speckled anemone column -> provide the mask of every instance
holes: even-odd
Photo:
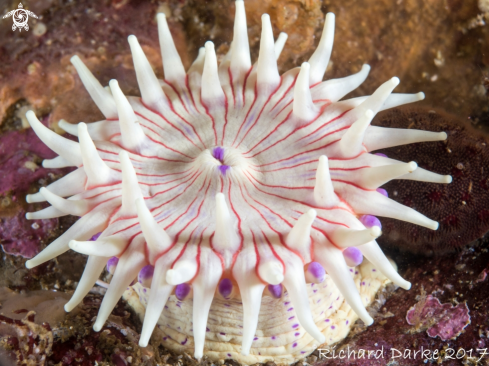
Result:
[[[226,298],[220,291],[214,298],[210,309],[206,332],[205,355],[214,361],[232,359],[247,365],[272,361],[278,364],[291,364],[313,352],[320,344],[299,325],[297,314],[288,293],[280,288],[277,293],[269,288],[262,299],[258,323],[250,354],[242,355],[240,351],[243,333],[243,306],[240,297]],[[350,307],[330,277],[326,275],[317,283],[307,283],[307,293],[314,322],[325,338],[324,346],[333,344],[346,337],[358,316]],[[186,290],[184,296],[179,296],[179,289],[169,297],[153,334],[153,339],[168,348],[178,352],[193,353],[194,345],[192,323],[187,321],[192,315],[193,302],[189,287],[183,286]],[[356,268],[350,268],[350,272],[365,307],[373,302],[377,293],[385,287],[390,281],[366,260]],[[138,283],[127,290],[123,296],[143,321],[149,297],[149,289]]]
[[[326,273],[354,312],[368,325],[372,322],[347,266],[359,265],[364,255],[372,265],[397,285],[409,290],[410,284],[399,276],[375,242],[381,231],[376,215],[400,219],[436,230],[439,224],[414,210],[389,199],[379,187],[390,179],[410,179],[447,184],[451,179],[419,168],[415,162],[403,163],[371,152],[382,148],[416,142],[444,140],[447,134],[374,127],[369,125],[377,111],[422,99],[424,94],[391,94],[400,81],[394,77],[383,84],[370,96],[338,101],[367,78],[369,68],[366,64],[359,73],[345,78],[322,82],[332,49],[334,30],[334,14],[327,14],[323,33],[317,49],[308,62],[279,76],[276,60],[287,38],[281,34],[275,43],[269,16],[263,15],[259,58],[253,66],[250,59],[244,2],[237,0],[233,42],[229,52],[218,67],[213,43],[208,41],[187,73],[177,53],[163,13],[157,16],[165,77],[164,82],[157,79],[135,36],[128,36],[142,97],[125,97],[115,79],[104,89],[76,55],[71,59],[89,93],[107,120],[74,126],[63,121],[60,126],[80,139],[78,143],[59,136],[40,123],[32,111],[26,115],[37,135],[60,156],[43,162],[44,167],[77,166],[77,170],[27,198],[29,202],[48,201],[52,206],[26,216],[35,219],[56,217],[68,214],[81,216],[79,221],[26,265],[29,269],[72,249],[89,256],[84,273],[72,298],[65,308],[69,312],[83,299],[107,264],[114,274],[94,325],[95,331],[100,331],[113,308],[127,287],[139,276],[143,285],[150,285],[140,344],[146,346],[171,293],[193,296],[192,315],[181,320],[192,332],[196,359],[203,357],[210,306],[216,292],[230,300],[238,296],[242,303],[242,333],[239,351],[243,356],[258,352],[253,346],[264,292],[279,296],[285,288],[301,328],[320,345],[327,339],[316,323],[310,304],[307,283],[319,283]],[[99,231],[100,235],[95,241],[88,240]]]

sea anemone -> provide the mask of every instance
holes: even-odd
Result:
[[[43,162],[43,166],[53,168],[74,166],[79,168],[27,198],[28,202],[48,201],[52,206],[27,215],[28,219],[51,218],[69,214],[81,217],[72,227],[25,265],[32,268],[71,249],[89,256],[86,267],[75,292],[64,308],[71,311],[90,290],[106,266],[113,276],[93,327],[99,332],[126,288],[138,277],[142,286],[150,286],[140,343],[146,346],[168,299],[184,299],[191,291],[193,298],[193,321],[181,319],[192,332],[196,359],[203,357],[207,321],[214,296],[234,300],[242,306],[241,355],[248,355],[255,339],[262,298],[287,296],[297,317],[296,329],[300,325],[319,345],[327,340],[312,316],[308,287],[329,279],[344,299],[367,326],[373,322],[357,289],[352,268],[360,264],[364,255],[373,267],[402,288],[409,289],[410,283],[401,278],[374,240],[382,233],[378,216],[395,218],[436,230],[438,223],[388,198],[381,185],[393,179],[406,179],[449,184],[451,178],[418,168],[415,162],[402,163],[371,151],[411,143],[446,139],[446,134],[404,129],[394,129],[369,126],[377,111],[423,99],[423,94],[391,94],[400,81],[395,77],[385,82],[370,96],[338,101],[364,81],[370,69],[367,64],[355,75],[322,82],[331,54],[334,32],[334,14],[327,14],[322,37],[309,61],[279,76],[276,60],[287,38],[282,33],[275,43],[269,16],[264,13],[258,61],[252,65],[249,49],[244,1],[237,0],[234,36],[229,52],[218,65],[213,43],[207,42],[190,68],[185,71],[170,34],[164,13],[157,16],[165,80],[157,79],[135,36],[128,36],[141,97],[125,97],[115,79],[104,89],[76,55],[71,60],[91,97],[107,120],[76,126],[62,121],[59,126],[79,139],[78,143],[58,135],[43,125],[30,110],[27,119],[39,138],[60,156]]]

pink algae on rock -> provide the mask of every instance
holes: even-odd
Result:
[[[441,304],[440,300],[430,295],[422,298],[422,299],[408,310],[406,317],[407,323],[416,327],[415,331],[419,331],[427,329],[427,333],[431,338],[439,337],[443,340],[456,339],[470,323],[469,309],[466,302],[454,306],[449,303]]]

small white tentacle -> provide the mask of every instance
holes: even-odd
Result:
[[[109,86],[117,106],[119,120],[122,140],[123,146],[131,151],[139,152],[140,149],[146,138],[146,137],[128,100],[121,90],[117,81],[113,79],[109,82]]]
[[[315,51],[308,61],[311,66],[310,79],[310,85],[313,85],[321,81],[322,81],[323,77],[328,65],[332,50],[334,38],[335,20],[335,15],[332,13],[328,13],[325,18],[324,26],[319,44]]]
[[[82,217],[94,207],[86,200],[71,200],[65,199],[53,193],[43,186],[40,190],[40,192],[46,199],[50,203],[56,208],[66,214],[68,214]]]
[[[142,198],[141,190],[140,190],[136,173],[127,152],[123,150],[119,154],[119,159],[121,163],[122,173],[122,203],[121,208],[118,214],[119,217],[131,217],[137,215],[137,211],[135,205],[136,200]]]
[[[317,215],[317,210],[311,209],[302,215],[301,215],[291,230],[287,235],[286,240],[285,240],[288,247],[298,250],[303,251],[303,250],[307,251],[311,243],[311,239],[310,237],[312,225]]]
[[[88,133],[86,124],[82,122],[78,124],[78,135],[84,170],[87,176],[87,187],[94,187],[104,185],[115,181],[115,172],[107,166],[98,153],[96,147]]]
[[[166,20],[166,17],[164,13],[158,13],[157,15],[158,31],[160,46],[162,57],[165,79],[174,84],[184,83],[185,77],[185,70],[180,57],[176,48]]]
[[[27,212],[25,216],[27,220],[39,220],[46,219],[55,218],[68,215],[64,212],[58,209],[53,206],[49,206],[49,207],[43,209],[35,212]]]
[[[240,240],[235,230],[234,221],[232,218],[223,193],[216,193],[216,225],[215,234],[213,240],[213,248],[223,256],[225,268],[230,268],[234,254],[238,249],[240,245]]]
[[[377,238],[381,235],[381,230],[378,226],[374,226],[367,229],[361,230],[349,229],[341,227],[333,231],[330,235],[332,240],[336,246],[344,248],[363,245]]]
[[[368,127],[369,127],[374,115],[372,110],[368,109],[363,116],[360,117],[357,121],[353,123],[343,136],[339,142],[339,146],[341,153],[342,157],[347,158],[351,158],[356,156],[361,153],[364,149],[363,144],[363,140]]]
[[[403,279],[394,268],[378,245],[375,240],[370,242],[359,247],[360,250],[365,257],[371,262],[373,266],[379,270],[388,278],[394,283],[399,286],[408,291],[411,287],[411,283]]]
[[[135,35],[129,35],[128,40],[131,51],[138,84],[140,89],[143,102],[147,105],[158,110],[158,107],[162,105],[166,106],[165,94],[154,72],[152,67],[142,49]]]
[[[66,197],[74,195],[83,192],[85,188],[86,179],[87,179],[84,169],[79,168],[70,173],[47,186],[46,188],[52,192],[56,192],[57,195],[61,197]],[[44,196],[39,192],[38,193],[32,194],[26,196],[26,200],[28,203],[41,202],[45,202],[46,200]]]
[[[302,121],[310,121],[317,116],[319,112],[319,108],[315,106],[312,100],[311,93],[309,85],[309,73],[310,67],[309,63],[305,62],[301,65],[300,71],[295,83],[294,88],[293,113],[295,117]]]
[[[299,257],[294,254],[290,253],[287,259],[286,268],[285,276],[283,284],[286,288],[289,294],[289,297],[295,310],[300,325],[320,344],[324,343],[326,339],[316,325],[312,316],[309,303],[309,297],[307,293],[303,264]]]
[[[205,58],[203,71],[202,78],[202,85],[201,94],[203,102],[210,108],[215,101],[224,101],[224,93],[221,86],[218,75],[218,69],[217,60],[215,52],[214,45],[210,40],[205,43]]]
[[[79,281],[75,291],[69,301],[64,305],[64,310],[67,312],[71,312],[82,301],[92,288],[96,282],[99,278],[106,264],[107,264],[108,258],[96,256],[89,256],[85,267],[82,275]]]
[[[277,61],[283,49],[288,38],[288,34],[281,32],[276,40],[274,44],[274,51]]]
[[[235,3],[236,8],[234,24],[234,32],[231,52],[230,69],[234,79],[243,78],[250,68],[251,66],[251,60],[249,48],[246,14],[243,0],[237,0]]]
[[[69,243],[69,247],[73,250],[79,253],[91,256],[98,256],[110,258],[110,257],[119,256],[123,251],[127,245],[127,240],[119,236],[114,235],[109,237],[99,238],[95,241],[81,241],[71,240]]]
[[[79,144],[78,143],[67,139],[59,135],[45,126],[39,121],[34,112],[30,110],[26,113],[26,117],[30,125],[38,137],[52,150],[74,165],[79,167],[82,163],[82,158]]]
[[[156,255],[165,253],[170,247],[172,243],[172,240],[163,228],[158,224],[146,205],[143,198],[136,199],[136,206],[138,217],[149,252],[149,259],[151,264],[153,265]]]
[[[262,20],[262,29],[260,41],[260,47],[257,65],[257,83],[258,93],[266,97],[270,95],[280,83],[280,78],[277,65],[277,60],[274,49],[274,40],[272,27],[269,15],[264,13],[261,18]]]
[[[117,118],[117,108],[110,92],[103,87],[77,55],[75,55],[70,60],[76,69],[79,76],[86,89],[97,106],[107,119]]]
[[[326,208],[330,208],[336,206],[339,202],[339,198],[335,193],[329,170],[328,159],[324,154],[319,159],[318,167],[316,173],[316,181],[314,189],[314,198],[315,202],[318,206]]]
[[[366,168],[361,169],[361,173],[357,175],[356,183],[367,189],[375,189],[388,182],[393,179],[399,178],[406,174],[409,174],[417,169],[417,164],[414,162],[410,162],[408,163],[402,163],[386,165],[376,167]]]

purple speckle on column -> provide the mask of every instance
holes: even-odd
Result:
[[[362,283],[361,281],[361,285],[364,286],[365,284],[364,280]]]
[[[377,188],[376,191],[387,197],[388,197],[388,193],[385,189],[381,188]]]
[[[230,167],[227,165],[221,165],[220,164],[219,169],[221,173],[221,174],[225,175],[227,171],[227,169],[228,171]]]
[[[372,269],[373,272],[376,272],[376,269]]]
[[[347,321],[346,319],[346,325],[350,324],[349,323],[348,319]]]
[[[226,335],[226,333],[222,332],[218,333],[221,335]]]
[[[316,262],[311,262],[306,270],[310,273],[317,279],[318,283],[320,283],[324,281],[326,274],[325,270],[320,263]]]
[[[163,337],[163,341],[166,341],[168,338],[169,337]]]
[[[175,295],[179,301],[180,300],[183,301],[189,293],[191,289],[190,285],[186,283],[182,283],[182,284],[176,286],[175,291]]]
[[[210,329],[206,327],[206,332],[210,332]]]
[[[382,226],[380,221],[376,216],[370,215],[363,215],[358,219],[368,228],[370,228],[374,226],[379,226],[377,227],[382,228]]]
[[[219,283],[218,288],[219,292],[224,298],[228,299],[232,293],[233,285],[231,280],[227,278],[223,278]]]
[[[330,319],[325,319],[325,322],[330,322]]]
[[[271,295],[275,298],[281,298],[282,294],[282,285],[280,284],[276,285],[268,285],[268,289]]]
[[[374,153],[374,155],[381,156],[382,157],[386,157],[387,159],[387,155],[386,155],[382,153]]]
[[[258,340],[258,337],[254,337],[253,339],[254,341]]]
[[[96,234],[91,237],[90,241],[96,241],[100,236],[102,232],[100,232]]]
[[[295,318],[295,316],[292,316],[287,319],[290,320],[291,320]]]
[[[108,261],[106,266],[109,273],[114,274],[116,266],[117,266],[119,259],[116,257],[111,257]]]
[[[294,342],[292,346],[294,349],[297,345],[296,341],[295,344]]]
[[[295,329],[295,328],[299,327],[299,324],[295,323],[297,324],[292,325],[292,328]]]
[[[357,266],[361,264],[363,260],[363,255],[362,253],[358,248],[354,247],[348,247],[343,251],[343,255],[348,266],[353,267]]]
[[[226,355],[229,357],[233,356],[229,353]]]
[[[296,337],[300,335],[300,332],[297,332],[294,334]]]
[[[188,339],[187,338],[182,342],[180,343],[183,345],[185,345],[187,343]]]
[[[335,329],[335,326],[333,325],[332,324],[331,329]]]
[[[221,147],[215,147],[213,150],[213,157],[221,162],[223,162],[224,154],[224,149]]]
[[[151,265],[145,265],[140,271],[138,275],[138,280],[140,284],[147,288],[149,288],[150,287],[154,272],[154,267]]]

